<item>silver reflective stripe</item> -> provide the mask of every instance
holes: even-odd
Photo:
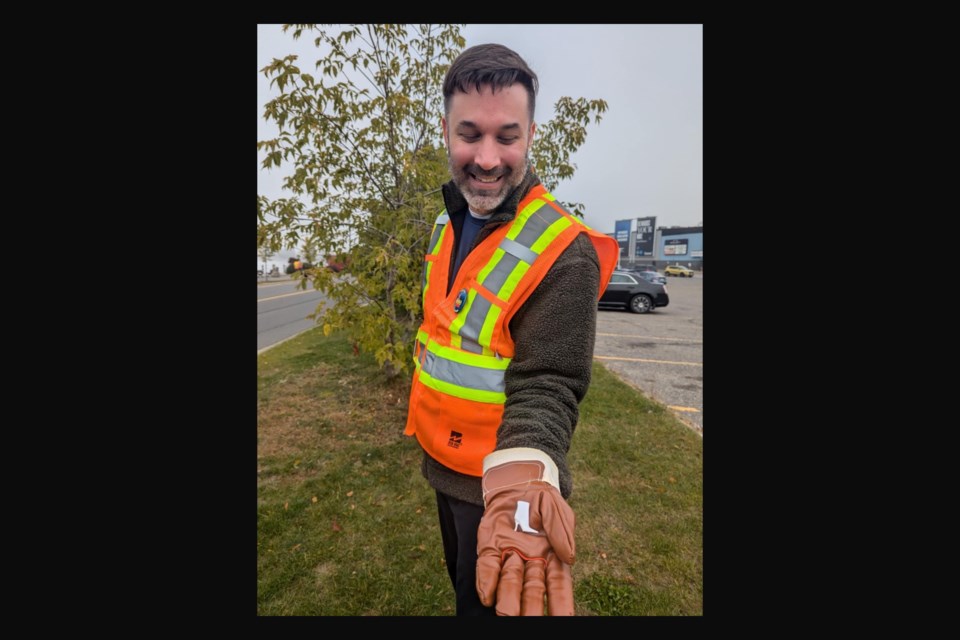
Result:
[[[509,253],[505,253],[491,272],[489,272],[484,280],[481,284],[493,294],[497,296],[503,284],[520,261],[517,257]]]
[[[549,226],[561,218],[563,216],[548,206],[543,206],[535,213],[531,215],[527,220],[522,231],[516,236],[516,242],[525,247],[532,247]]]
[[[455,385],[472,389],[502,393],[504,392],[504,370],[498,369],[487,369],[459,363],[442,358],[433,353],[428,351],[423,367],[427,374],[436,379]]]
[[[531,265],[535,261],[539,254],[535,253],[528,247],[508,238],[504,237],[499,244],[499,248],[505,252]]]
[[[443,230],[444,225],[449,221],[449,217],[445,212],[437,217],[427,253],[432,254],[436,247],[437,242]]]
[[[483,347],[477,342],[471,339],[466,338],[461,335],[461,346],[460,344],[462,350],[474,353],[481,354],[483,353]]]
[[[479,335],[488,312],[490,310],[491,304],[487,299],[478,293],[476,294],[472,303],[466,319],[458,334],[462,337],[468,338],[474,342],[479,342]]]

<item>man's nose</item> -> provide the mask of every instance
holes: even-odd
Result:
[[[484,137],[480,142],[476,150],[474,161],[480,168],[486,171],[492,170],[498,167],[500,163],[499,152],[496,141],[491,138]]]

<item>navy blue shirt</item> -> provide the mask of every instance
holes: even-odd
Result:
[[[474,241],[480,230],[486,223],[489,219],[489,216],[485,218],[477,218],[468,210],[463,223],[454,265],[450,281],[452,283],[466,257],[469,253]]]

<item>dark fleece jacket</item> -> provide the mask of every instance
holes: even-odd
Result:
[[[505,407],[497,438],[496,450],[523,447],[539,449],[551,457],[559,469],[561,494],[566,498],[572,493],[573,484],[566,457],[578,418],[578,405],[589,388],[595,336],[600,267],[597,254],[586,234],[580,234],[557,259],[540,284],[510,321],[510,333],[516,345],[515,355],[505,373]],[[440,492],[477,505],[483,506],[480,478],[463,474],[446,467],[425,453],[421,471],[432,487]],[[496,228],[514,218],[518,204],[532,187],[541,182],[529,168],[523,181],[495,211],[476,238],[471,251]],[[467,210],[467,201],[451,180],[442,189],[456,247]],[[451,279],[446,286],[449,293],[453,277],[451,264]]]

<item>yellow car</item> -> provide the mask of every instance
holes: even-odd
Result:
[[[664,273],[666,276],[670,276],[693,277],[694,273],[691,269],[680,265],[669,265],[664,269]]]

